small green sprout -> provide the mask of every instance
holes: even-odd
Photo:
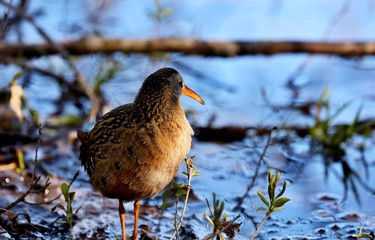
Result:
[[[273,213],[277,211],[283,210],[283,208],[284,204],[291,200],[288,198],[282,197],[285,191],[287,186],[286,181],[284,181],[282,189],[276,196],[275,194],[276,188],[279,180],[280,178],[280,172],[276,172],[276,176],[270,171],[269,170],[268,181],[269,181],[268,188],[268,192],[269,200],[266,199],[263,194],[259,191],[257,193],[259,197],[262,201],[267,207],[267,208],[263,207],[259,207],[256,211],[265,211],[266,213],[263,219],[250,239],[254,239],[269,216]]]
[[[158,207],[162,210],[165,210],[175,204],[179,197],[186,195],[189,187],[189,183],[178,183],[174,180],[172,180],[172,181],[164,190],[162,197],[162,204]],[[189,178],[187,179],[190,179],[199,175],[200,173],[199,171],[195,171],[195,167],[193,161],[193,160],[195,156],[193,156],[189,158],[184,159],[187,167],[188,172],[185,171],[181,172]],[[173,193],[174,199],[175,197],[174,201],[169,201],[169,199],[172,195]]]
[[[75,192],[70,192],[70,187],[67,183],[62,183],[60,186],[61,191],[65,201],[65,206],[60,203],[59,203],[50,210],[53,212],[58,208],[64,211],[66,215],[64,216],[64,220],[59,222],[64,224],[68,224],[70,230],[71,228],[72,230],[73,222],[74,218],[76,218],[77,214],[81,207],[77,208],[74,212],[73,209],[73,201],[75,196]]]
[[[212,210],[209,203],[207,199],[206,198],[207,205],[211,214],[212,218],[211,218],[205,213],[204,212],[204,216],[213,228],[213,232],[218,232],[217,235],[220,239],[225,239],[224,236],[217,230],[220,230],[220,219],[221,219],[224,207],[224,201],[220,201],[216,199],[216,195],[217,194],[213,193],[213,212]],[[226,219],[226,216],[223,216],[223,218],[225,217]]]
[[[359,108],[351,123],[347,125],[334,125],[334,121],[342,112],[348,108],[349,103],[344,103],[340,108],[333,112],[331,109],[329,99],[329,92],[328,88],[325,88],[315,107],[316,111],[314,118],[315,124],[309,128],[309,132],[315,146],[319,152],[323,150],[323,155],[334,160],[341,160],[344,155],[345,157],[346,151],[344,147],[343,149],[342,143],[347,143],[354,135],[360,134],[366,137],[370,135],[372,127],[375,124],[374,121],[366,121],[364,122],[360,121],[360,115],[363,107]],[[322,116],[324,112],[326,116]]]
[[[195,156],[193,156],[189,158],[185,157],[185,163],[187,168],[187,172],[183,172],[187,177],[187,183],[185,183],[179,184],[174,181],[172,183],[172,187],[174,188],[175,192],[175,212],[174,225],[175,229],[170,239],[171,240],[177,235],[179,240],[178,232],[182,225],[185,214],[187,208],[187,204],[189,197],[189,196],[191,189],[191,184],[192,178],[199,175],[199,172],[195,171],[195,165],[193,162],[193,160]],[[179,219],[178,218],[178,207],[179,197],[185,195],[184,203]],[[170,205],[168,203],[164,205],[166,206]]]
[[[93,89],[96,94],[102,94],[102,86],[107,83],[114,79],[120,71],[121,69],[121,65],[120,61],[113,58],[107,57],[102,60],[93,82]]]
[[[223,213],[224,207],[224,201],[217,200],[215,195],[217,194],[213,193],[213,212],[210,205],[210,204],[206,198],[206,200],[208,208],[212,217],[211,218],[207,215],[209,214],[204,213],[204,216],[213,228],[213,233],[203,239],[213,239],[213,237],[217,236],[217,239],[224,240],[226,239],[222,233],[225,233],[228,237],[233,238],[235,237],[235,232],[240,230],[240,227],[241,223],[235,223],[235,222],[240,216],[241,215],[237,215],[234,219],[229,221],[227,217],[226,213]]]

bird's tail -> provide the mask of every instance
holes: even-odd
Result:
[[[83,165],[85,169],[89,175],[90,177],[91,175],[93,170],[92,161],[89,150],[87,140],[88,142],[88,134],[89,133],[78,130],[77,132],[77,136],[80,142],[81,142],[80,149],[80,153],[79,158],[81,161],[82,167]]]

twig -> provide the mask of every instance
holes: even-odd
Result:
[[[38,165],[38,153],[40,142],[41,137],[42,133],[42,125],[39,125],[38,128],[38,138],[35,152],[34,167],[31,179],[31,182],[27,190],[22,194],[14,201],[4,208],[8,210],[12,208],[18,204],[19,203],[25,201],[26,196],[32,192],[37,185],[40,180],[41,176],[37,176],[36,170]],[[0,213],[4,212],[0,210]]]
[[[51,77],[55,79],[58,83],[59,85],[63,85],[67,87],[68,91],[69,91],[78,95],[79,96],[87,96],[85,92],[81,91],[73,84],[69,82],[62,76],[56,74],[52,72],[29,64],[25,61],[22,59],[16,59],[9,55],[1,55],[0,58],[0,62],[7,64],[14,64],[26,69],[27,70],[35,72],[45,76]]]
[[[6,209],[10,209],[17,205],[18,203],[23,202],[25,198],[32,190],[37,184],[40,179],[40,175],[39,177],[35,179],[36,180],[32,182],[27,190],[22,194],[14,201],[4,208]],[[1,214],[4,211],[0,211]]]
[[[237,205],[233,208],[234,211],[239,210],[244,200],[247,196],[248,194],[255,185],[255,182],[258,176],[262,160],[263,160],[268,148],[269,147],[271,142],[271,138],[272,132],[274,129],[273,129],[269,131],[267,141],[265,146],[263,150],[258,159],[254,174],[249,185],[248,185],[246,190],[243,196],[238,198],[237,201],[238,201]]]
[[[211,239],[215,236],[223,232],[232,226],[235,221],[239,218],[240,218],[241,215],[239,213],[235,218],[228,222],[226,226],[223,228],[212,233],[204,238],[203,239],[203,240],[207,240]]]
[[[63,193],[62,192],[55,197],[47,201],[41,202],[31,203],[33,202],[28,202],[28,201],[24,199],[23,202],[29,205],[36,205],[47,204],[51,203],[55,201],[62,196]],[[72,187],[71,186],[78,176],[79,174],[79,169],[75,174],[70,182],[69,181],[68,187]]]
[[[38,136],[37,143],[35,151],[34,166],[32,177],[32,181],[34,181],[37,177],[38,179],[36,171],[38,164],[38,153],[41,140],[42,132],[42,124],[38,124]]]
[[[178,215],[178,203],[179,201],[177,196],[175,196],[175,208],[174,223],[174,228],[176,229],[180,228],[178,226],[178,219],[177,221]],[[177,238],[180,239],[180,238],[177,230],[176,234],[177,232]]]
[[[28,194],[36,192],[34,190],[41,178],[41,176],[37,176],[37,172],[36,171],[39,164],[38,163],[38,153],[41,139],[42,131],[42,126],[40,123],[38,129],[38,134],[39,134],[35,151],[34,165],[33,174],[32,172],[31,182],[27,190],[23,193],[14,201],[4,208],[0,208],[0,214],[4,212],[4,209],[8,210],[14,207],[21,202],[23,202],[29,205],[35,205],[46,204],[51,203],[59,198],[62,194],[63,193],[61,193],[54,198],[50,200],[45,202],[33,203],[29,202],[25,199]],[[79,175],[79,171],[77,171],[68,185],[70,187]],[[43,189],[45,189],[49,184],[48,180]]]
[[[346,0],[343,4],[339,10],[331,19],[329,24],[326,28],[323,36],[323,40],[327,40],[330,36],[334,28],[337,24],[348,12],[349,11],[352,0]]]
[[[192,161],[190,160],[193,158],[191,158],[186,161],[187,171],[188,169],[188,175],[187,173],[188,180],[185,198],[183,207],[180,218],[177,225],[175,225],[175,229],[174,232],[170,238],[170,240],[172,240],[178,233],[178,231],[182,225],[182,224],[186,210],[190,191],[191,189],[191,181],[194,174],[194,165]]]
[[[0,213],[6,212],[9,213],[13,214],[13,212],[5,208],[0,208]]]
[[[271,212],[267,212],[266,214],[259,225],[256,229],[256,230],[251,237],[250,240],[253,240],[255,238],[262,227],[263,225],[271,214]]]
[[[3,18],[1,19],[0,28],[0,39],[3,40],[4,40],[12,25],[17,26],[17,28],[15,28],[15,30],[17,34],[18,41],[21,41],[22,37],[22,36],[19,25],[20,25],[22,19],[18,16],[13,16],[15,17],[10,16],[11,9],[5,9],[3,13]],[[28,1],[26,0],[22,0],[17,4],[19,4],[18,8],[21,9],[25,9],[27,6]]]
[[[323,41],[327,41],[329,38],[335,26],[339,21],[348,11],[350,7],[351,1],[352,0],[347,0],[342,6],[338,12],[333,16],[329,24],[326,28],[323,37]],[[289,84],[292,85],[294,84],[293,81],[302,75],[302,74],[311,62],[314,56],[315,55],[309,54],[303,61],[293,72],[288,78],[289,80]]]
[[[74,64],[71,60],[69,51],[64,47],[61,43],[53,41],[45,31],[41,27],[37,25],[33,18],[29,16],[19,9],[8,3],[3,0],[0,0],[0,3],[13,11],[29,22],[44,39],[47,43],[47,45],[58,51],[55,53],[60,53],[62,57],[66,60],[68,64],[74,73],[75,77],[75,81],[80,88],[84,91],[89,98],[92,103],[92,106],[89,117],[90,118],[94,117],[98,113],[100,106],[100,101],[96,96],[92,88],[88,87],[87,81],[84,77],[78,70]],[[39,54],[42,54],[44,52],[40,49],[38,49]]]

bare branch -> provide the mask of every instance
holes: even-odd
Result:
[[[55,46],[60,46],[71,54],[76,55],[80,55],[100,53],[112,53],[117,52],[149,54],[155,52],[177,52],[190,55],[197,55],[221,57],[231,57],[247,55],[268,55],[284,53],[302,53],[321,54],[336,55],[346,57],[351,57],[369,55],[375,55],[375,42],[325,42],[291,41],[208,41],[193,39],[183,39],[173,38],[151,39],[147,40],[139,39],[123,39],[92,37],[87,37],[80,39],[57,42],[54,46],[50,44],[0,44],[0,54],[16,57],[22,57],[28,59],[48,55],[61,53]]]
[[[8,55],[0,55],[0,63],[7,64],[13,64],[23,68],[27,70],[32,71],[45,76],[49,77],[54,78],[59,85],[61,85],[66,86],[69,91],[73,93],[77,94],[77,96],[87,96],[87,94],[83,91],[82,90],[77,88],[74,84],[70,82],[61,75],[56,74],[51,71],[29,64],[28,63],[28,62],[22,59],[13,57]]]
[[[10,4],[3,0],[0,0],[0,4],[4,5],[13,11],[22,18],[29,22],[43,38],[46,42],[45,46],[47,46],[55,51],[55,53],[59,53],[67,62],[74,73],[75,77],[75,81],[78,85],[85,93],[88,96],[92,103],[92,107],[90,113],[89,118],[93,118],[98,112],[100,107],[100,102],[94,92],[87,83],[87,81],[84,77],[78,70],[72,61],[70,55],[69,51],[59,42],[54,41],[34,20],[34,18],[26,14],[23,10],[16,7]],[[18,46],[23,46],[23,44],[18,44]],[[20,55],[15,55],[18,57]]]
[[[334,28],[337,24],[349,11],[352,0],[346,0],[340,9],[332,18],[325,30],[322,41],[327,41],[332,33]],[[293,84],[294,85],[293,81],[299,77],[304,72],[307,67],[311,62],[314,56],[314,55],[310,53],[292,73],[288,78],[289,80],[289,84]]]

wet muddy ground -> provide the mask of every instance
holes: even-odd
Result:
[[[374,169],[374,162],[368,162],[368,169],[362,169],[358,178],[354,177],[346,187],[340,169],[340,163],[333,163],[327,169],[321,155],[311,155],[304,152],[309,142],[302,139],[295,139],[293,143],[286,144],[284,134],[275,130],[272,135],[273,143],[268,147],[266,155],[262,161],[254,187],[246,194],[247,189],[255,172],[260,153],[266,144],[265,137],[254,135],[251,131],[244,141],[225,144],[195,141],[190,154],[195,156],[196,171],[200,171],[200,175],[192,179],[192,195],[189,201],[185,219],[181,232],[182,239],[202,239],[213,231],[203,214],[209,212],[205,199],[212,201],[212,193],[216,194],[218,199],[225,202],[224,211],[229,219],[242,215],[236,222],[241,224],[240,230],[234,239],[248,239],[264,214],[255,210],[263,205],[255,193],[259,190],[266,194],[267,168],[277,169],[282,172],[282,180],[286,180],[288,184],[285,196],[291,199],[283,211],[278,212],[271,216],[261,231],[259,237],[263,239],[345,239],[358,232],[359,227],[363,227],[365,232],[370,233],[374,228],[375,221],[374,214],[375,210],[372,206],[374,182],[372,173],[366,176],[365,171],[371,173]],[[76,171],[81,171],[70,190],[76,192],[73,208],[80,207],[71,232],[59,222],[58,217],[66,215],[61,211],[51,214],[51,208],[59,202],[65,204],[62,197],[50,204],[29,205],[21,203],[11,210],[19,215],[16,220],[20,230],[25,231],[24,236],[56,239],[69,237],[78,238],[112,238],[120,236],[120,225],[118,215],[118,201],[105,198],[93,190],[77,158],[77,152],[65,145],[65,153],[50,150],[50,146],[44,145],[39,150],[39,163],[38,172],[42,177],[40,182],[42,186],[48,177],[51,183],[47,191],[37,194],[30,194],[26,201],[43,203],[52,199],[60,193],[59,185],[72,179]],[[150,238],[167,239],[173,234],[175,210],[174,205],[163,212],[160,208],[162,202],[161,193],[156,197],[142,202],[140,218],[140,226]],[[1,172],[1,205],[5,206],[27,189],[31,175],[30,170],[25,170],[20,174],[10,171]],[[127,223],[129,233],[132,229],[133,219],[132,205],[130,202],[126,207],[128,214]],[[176,182],[186,182],[186,176],[181,173],[187,167],[183,164],[176,178]],[[30,145],[27,164],[32,168],[34,145]],[[354,157],[349,163],[353,166],[360,166]],[[2,222],[11,224],[3,213]],[[10,237],[5,229],[1,237]],[[180,197],[180,211],[184,199]],[[33,223],[31,227],[26,223]],[[364,152],[366,156],[371,153]],[[356,190],[352,189],[355,184]],[[25,216],[30,216],[30,220]],[[326,176],[325,171],[329,172]]]

